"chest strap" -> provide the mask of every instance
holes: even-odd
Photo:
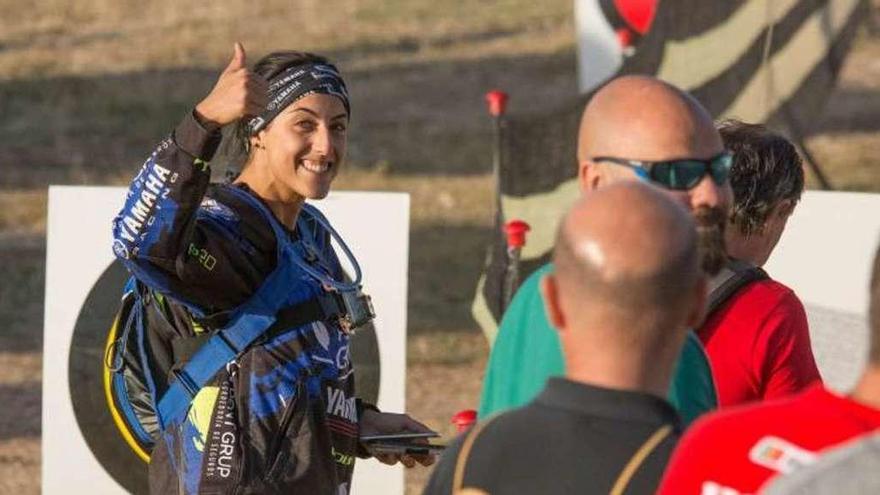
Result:
[[[171,372],[173,377],[166,392],[159,401],[157,407],[157,416],[160,428],[164,430],[167,425],[178,423],[182,420],[196,394],[228,363],[236,359],[255,343],[280,333],[317,321],[325,321],[338,318],[344,311],[334,293],[324,293],[323,295],[295,305],[283,308],[274,317],[266,315],[245,314],[238,318],[235,324],[218,330],[202,344],[182,368]]]
[[[769,279],[768,274],[761,268],[740,260],[730,259],[721,272],[710,280],[709,289],[709,300],[707,306],[707,319],[729,299],[742,288],[755,281]]]

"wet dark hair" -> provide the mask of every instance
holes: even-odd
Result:
[[[261,76],[267,80],[290,68],[308,64],[329,64],[328,60],[322,56],[307,52],[291,51],[277,51],[269,54],[261,58],[252,68],[252,72]],[[230,171],[240,171],[246,162],[250,152],[246,118],[242,119],[226,127],[223,131],[224,137],[221,152]]]
[[[717,125],[726,149],[733,153],[733,163],[730,174],[730,181],[734,195],[734,203],[730,213],[730,220],[746,237],[761,232],[770,213],[780,201],[787,200],[799,201],[804,187],[804,175],[801,158],[793,144],[781,135],[760,124],[750,124],[735,120],[725,120]]]

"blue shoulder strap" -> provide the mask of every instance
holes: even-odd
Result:
[[[249,348],[254,342],[273,328],[284,330],[294,328],[316,321],[339,317],[345,308],[329,293],[279,310],[274,317],[263,314],[242,312],[230,325],[218,331],[205,343],[199,349],[182,369],[173,373],[175,378],[157,406],[157,415],[160,428],[164,430],[167,425],[179,423],[183,418],[193,399],[200,389],[214,377],[223,367]]]
[[[195,396],[203,386],[211,380],[224,366],[243,352],[267,330],[274,322],[274,318],[261,315],[244,314],[235,322],[216,333],[198,350],[183,368],[173,373],[176,378],[170,383],[166,392],[158,402],[157,413],[160,429],[164,430],[167,426],[181,421]]]
[[[240,355],[275,323],[277,317],[261,312],[251,313],[239,310],[249,303],[253,297],[232,313],[238,315],[229,324],[217,332],[197,351],[183,368],[173,373],[175,377],[157,405],[157,415],[160,428],[164,430],[167,426],[182,421],[193,399],[202,387],[207,383],[228,363]],[[282,244],[286,241],[286,234],[272,214],[261,202],[246,192],[234,187],[229,187],[230,191],[251,205],[266,218],[275,233],[278,246],[279,262],[281,259]],[[273,277],[271,273],[267,280]],[[316,303],[312,300],[306,303]]]

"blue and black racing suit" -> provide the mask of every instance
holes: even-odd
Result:
[[[143,351],[156,366],[170,370],[165,379],[151,380],[146,391],[156,403],[178,376],[174,373],[193,352],[194,342],[238,317],[259,319],[324,294],[326,287],[294,262],[297,258],[338,281],[343,274],[317,209],[305,204],[294,230],[287,230],[245,185],[209,185],[211,159],[220,141],[219,133],[209,133],[189,114],[149,157],[130,186],[125,206],[114,221],[114,252],[142,285],[164,301],[162,323],[149,326],[151,335]],[[355,399],[348,337],[335,319],[315,320],[285,328],[276,322],[265,335],[195,391],[184,418],[159,430],[150,463],[150,484],[152,493],[271,493],[346,494],[349,489],[355,457],[364,454],[358,443],[358,418],[364,404]]]

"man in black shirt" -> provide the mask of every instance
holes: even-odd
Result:
[[[653,493],[680,432],[676,412],[664,398],[673,368],[688,328],[697,325],[703,317],[706,283],[700,268],[694,221],[685,209],[654,188],[631,180],[588,194],[569,211],[560,227],[553,255],[554,270],[542,280],[542,292],[549,321],[558,329],[566,362],[566,378],[551,378],[542,393],[527,406],[487,419],[453,442],[445,453],[424,493],[431,495],[459,493],[524,494]]]

